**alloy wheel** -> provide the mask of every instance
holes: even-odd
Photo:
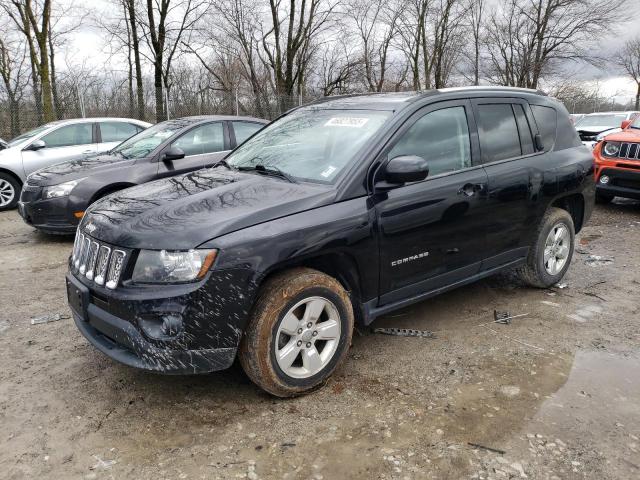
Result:
[[[312,377],[328,365],[337,350],[341,335],[341,324],[339,312],[333,303],[326,298],[314,296],[303,299],[294,305],[283,317],[278,329],[274,345],[275,351],[275,357],[280,368],[288,376],[301,379]]]
[[[554,276],[561,272],[567,261],[571,246],[571,237],[568,227],[562,223],[558,223],[550,231],[545,241],[544,256],[544,266],[547,273]]]
[[[4,179],[0,179],[0,208],[9,205],[13,200],[15,196],[15,191],[14,187],[11,183]]]

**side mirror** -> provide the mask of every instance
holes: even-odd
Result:
[[[162,157],[163,162],[164,161],[169,161],[181,159],[185,157],[185,153],[181,148],[172,146],[167,149],[164,153]]]
[[[625,120],[621,122],[621,129],[625,129],[633,122],[630,120]]]
[[[423,180],[428,176],[429,168],[427,161],[420,156],[412,155],[400,156],[391,159],[387,164],[384,173],[384,180],[391,184],[401,184]]]
[[[42,140],[36,140],[30,144],[27,148],[26,150],[35,151],[42,149],[46,147],[46,143]]]

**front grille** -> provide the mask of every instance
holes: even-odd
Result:
[[[25,184],[22,190],[20,200],[25,203],[35,201],[39,199],[42,191],[42,187],[36,186],[32,186]]]
[[[101,286],[103,285],[110,289],[115,289],[118,285],[125,265],[125,261],[127,257],[127,252],[110,246],[94,239],[85,234],[77,232],[71,259],[71,268],[79,275],[83,275],[88,279]]]
[[[634,160],[640,159],[640,143],[628,143],[626,142],[621,144],[617,157],[620,158],[624,158]]]

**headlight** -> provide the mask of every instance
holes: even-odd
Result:
[[[606,142],[604,145],[603,150],[605,155],[610,156],[615,156],[619,153],[620,149],[620,143],[618,142]]]
[[[144,283],[173,283],[194,281],[203,277],[215,261],[217,250],[193,249],[187,251],[149,250],[140,250],[132,276],[133,282]]]
[[[79,180],[75,180],[43,188],[43,199],[56,198],[61,197],[68,196],[72,190],[82,179],[77,179]]]

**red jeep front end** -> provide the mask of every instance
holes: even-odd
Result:
[[[636,199],[640,199],[640,116],[631,123],[623,121],[623,131],[609,135],[595,146],[593,152],[595,164],[597,199],[604,202],[610,201],[616,196]]]

